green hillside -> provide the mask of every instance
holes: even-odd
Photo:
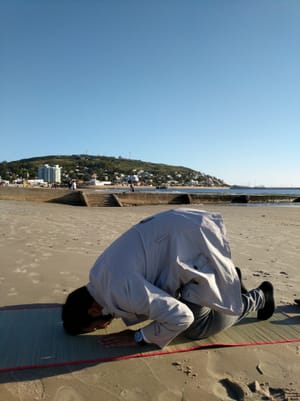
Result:
[[[0,177],[4,180],[8,180],[12,182],[16,179],[24,178],[32,179],[37,177],[38,168],[46,163],[51,166],[58,165],[62,168],[62,182],[65,183],[72,179],[84,182],[89,181],[93,176],[100,180],[106,180],[117,183],[121,176],[122,178],[135,174],[139,176],[140,181],[146,185],[150,183],[157,185],[163,183],[169,182],[180,185],[187,185],[194,181],[198,185],[202,185],[221,186],[226,185],[221,179],[196,171],[186,167],[146,162],[139,160],[101,156],[83,155],[54,155],[31,158],[8,162],[4,161],[0,163]]]

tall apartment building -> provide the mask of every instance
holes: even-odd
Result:
[[[38,168],[38,178],[42,179],[46,182],[51,183],[61,183],[61,171],[62,167],[60,167],[57,165],[56,165],[53,167],[52,167],[47,164],[44,165]]]

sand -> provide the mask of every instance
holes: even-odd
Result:
[[[104,363],[90,366],[36,369],[0,374],[0,401],[31,401],[35,400],[68,401],[184,401],[237,400],[300,400],[300,343],[214,349]],[[62,303],[69,292],[87,282],[89,270],[99,253],[121,233],[144,217],[170,208],[170,206],[147,206],[123,208],[88,208],[29,202],[0,201],[0,244],[1,260],[0,283],[0,306],[34,303]],[[300,298],[300,277],[299,273],[300,257],[300,207],[265,207],[213,205],[197,206],[201,209],[220,212],[224,218],[235,264],[241,267],[246,287],[252,288],[268,278],[275,285],[277,305],[293,304],[294,298]]]

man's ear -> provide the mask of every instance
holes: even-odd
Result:
[[[88,315],[94,318],[100,317],[102,314],[102,308],[98,303],[94,302],[93,303],[89,309],[88,310]]]

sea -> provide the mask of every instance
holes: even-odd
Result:
[[[215,188],[202,188],[196,187],[192,188],[190,187],[174,188],[170,187],[166,188],[160,188],[158,189],[149,187],[145,188],[136,186],[135,188],[135,192],[167,193],[175,193],[202,194],[218,194],[241,195],[289,195],[296,198],[300,197],[300,187],[285,187],[287,188],[279,187],[241,187]],[[287,207],[300,208],[300,202],[288,202],[282,201],[280,202],[274,202],[270,203],[262,202],[263,203],[256,202],[252,202],[242,205],[248,207],[262,206],[283,207]],[[124,192],[124,188],[118,190]]]
[[[185,188],[185,187],[173,189],[170,187],[166,189],[143,189],[139,190],[139,188],[135,187],[136,191],[146,192],[150,192],[177,193],[193,193],[197,194],[206,193],[219,194],[242,195],[289,195],[297,197],[300,197],[300,188],[269,188],[265,187],[261,188],[255,187],[241,187],[219,188]]]

